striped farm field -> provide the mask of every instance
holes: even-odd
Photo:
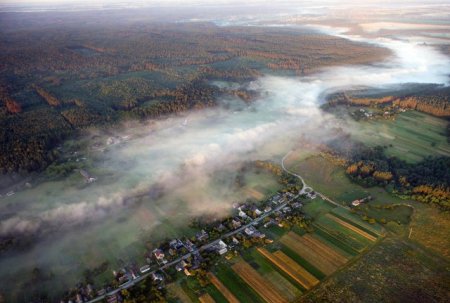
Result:
[[[167,286],[169,293],[170,294],[171,294],[178,298],[182,303],[192,303],[192,301],[183,290],[177,283],[172,283]]]
[[[331,235],[342,242],[345,243],[351,247],[356,251],[360,253],[374,242],[357,232],[341,224],[329,216],[325,215],[315,220],[313,224],[317,226]]]
[[[207,293],[204,294],[199,297],[199,301],[202,303],[215,303],[215,300]]]
[[[312,234],[306,234],[303,236],[297,236],[302,243],[306,246],[310,247],[314,250],[332,263],[339,267],[343,265],[348,262],[348,258],[343,255],[337,251],[333,247],[328,245],[324,242],[318,238],[313,236]]]
[[[293,279],[303,287],[307,290],[319,283],[319,280],[312,275],[301,266],[282,252],[277,250],[275,253],[271,253],[263,248],[258,248],[258,252],[260,253]]]
[[[219,264],[215,269],[214,275],[221,281],[226,288],[231,291],[236,298],[241,302],[247,302],[264,303],[265,301],[261,298],[259,294],[246,284],[244,280],[240,276],[234,272],[229,264]]]
[[[313,223],[314,229],[315,227],[315,232],[326,239],[330,238],[330,240],[332,243],[334,238],[336,245],[349,252],[353,251],[353,255],[361,253],[368,245],[370,241],[358,235],[355,235],[363,239],[359,239],[351,235],[349,235],[350,231],[346,229],[342,226],[332,220],[322,217],[334,223],[334,225],[331,225],[326,222],[317,222]]]
[[[277,288],[278,293],[282,294],[284,298],[286,298],[289,302],[293,302],[300,297],[303,293],[298,285],[292,279],[288,279],[276,270],[275,270],[262,276]]]
[[[332,274],[339,266],[332,259],[331,262],[327,255],[322,255],[316,250],[315,246],[307,241],[303,241],[302,237],[298,235],[293,232],[290,232],[284,236],[279,241],[298,254],[308,262],[319,270],[326,275]]]
[[[214,274],[210,273],[208,273],[208,277],[211,282],[222,294],[226,299],[228,302],[233,303],[238,303],[240,302],[230,291]]]
[[[253,289],[268,303],[287,303],[288,301],[278,293],[275,287],[270,283],[262,277],[259,274],[256,270],[252,268],[249,264],[244,261],[240,261],[232,266],[232,269]]]
[[[374,242],[375,240],[376,242],[377,238],[366,232],[349,223],[346,222],[330,214],[326,214],[326,216],[334,221],[347,228],[360,235],[369,240]]]
[[[375,236],[379,237],[383,235],[383,229],[381,225],[375,224],[369,224],[361,219],[360,217],[350,213],[348,210],[341,208],[336,208],[331,211],[333,215],[343,220],[348,222],[365,231]]]

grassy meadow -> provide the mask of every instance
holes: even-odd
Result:
[[[370,146],[386,146],[385,153],[389,156],[393,156],[410,163],[416,163],[422,160],[427,156],[450,156],[450,145],[444,132],[448,122],[446,120],[413,110],[396,115],[395,120],[366,120],[358,122],[357,128],[351,128],[350,131],[353,138]]]

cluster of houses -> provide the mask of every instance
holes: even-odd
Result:
[[[164,277],[160,270],[181,257],[180,261],[174,264],[175,271],[191,276],[193,271],[199,268],[203,259],[199,251],[213,252],[228,257],[227,252],[236,248],[243,239],[263,240],[267,242],[271,242],[264,233],[260,232],[257,228],[264,214],[265,228],[272,224],[280,224],[293,209],[299,209],[303,205],[299,202],[292,199],[297,195],[290,192],[278,193],[259,205],[249,203],[233,204],[234,215],[219,222],[205,225],[193,238],[173,239],[164,243],[147,254],[147,264],[139,268],[135,266],[129,266],[117,272],[113,271],[114,278],[120,288],[125,286],[141,276],[150,274],[151,279],[156,283],[164,282]],[[95,295],[103,296],[114,289],[110,287],[104,288],[94,293],[92,287],[88,284],[85,288],[80,288],[74,301],[68,301],[68,303],[81,303],[86,302]],[[109,303],[122,302],[123,299],[118,291],[117,293],[106,298]],[[227,233],[231,234],[223,239]]]

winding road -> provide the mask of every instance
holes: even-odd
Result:
[[[180,262],[190,257],[194,253],[206,250],[218,244],[218,242],[222,240],[245,230],[246,228],[259,223],[265,218],[275,212],[279,211],[289,203],[301,195],[314,191],[313,188],[307,185],[302,176],[291,171],[286,168],[284,163],[286,159],[292,152],[291,150],[282,158],[281,163],[282,169],[287,173],[296,177],[302,181],[302,189],[298,194],[270,211],[253,220],[249,223],[237,229],[227,233],[212,241],[204,245],[192,252],[186,254],[172,261],[167,263],[160,267],[122,285],[118,288],[111,291],[101,296],[99,296],[87,302],[88,303],[94,303],[104,299],[109,296],[114,295],[123,289],[127,289],[137,284],[159,270],[163,270]],[[350,209],[332,200],[319,192],[315,191],[315,193],[325,200],[339,207]]]
[[[313,188],[307,185],[302,176],[291,171],[286,168],[284,163],[286,159],[293,151],[291,150],[282,158],[281,165],[284,171],[289,174],[294,176],[300,179],[303,185],[302,189],[299,194],[303,194],[314,191],[317,195],[318,195],[324,200],[328,201],[328,202],[333,204],[336,206],[341,207],[345,209],[350,210],[350,208],[334,201],[328,197],[321,193],[313,190]]]

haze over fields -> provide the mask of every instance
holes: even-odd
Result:
[[[0,201],[0,237],[26,238],[28,245],[0,254],[0,292],[16,301],[26,301],[28,295],[25,289],[29,282],[29,274],[34,267],[42,269],[58,278],[35,282],[38,288],[58,292],[75,284],[86,267],[95,267],[105,259],[113,262],[119,258],[128,261],[140,257],[145,245],[143,233],[158,239],[176,235],[193,217],[205,215],[224,216],[228,214],[233,202],[245,200],[250,194],[235,191],[233,181],[237,171],[246,161],[269,160],[279,162],[286,153],[306,142],[319,145],[333,139],[337,131],[356,134],[358,130],[357,121],[339,119],[322,109],[327,94],[352,87],[375,88],[389,88],[412,83],[449,85],[450,58],[448,52],[450,22],[426,23],[429,18],[445,19],[450,13],[447,2],[411,2],[403,13],[378,5],[370,20],[364,21],[368,11],[342,11],[342,6],[335,6],[333,1],[322,3],[285,1],[275,16],[261,8],[262,13],[253,15],[247,7],[242,16],[232,14],[221,16],[214,9],[211,17],[189,11],[183,22],[212,22],[221,27],[239,26],[281,28],[324,34],[387,49],[391,52],[384,60],[368,64],[326,67],[307,75],[277,75],[265,72],[255,80],[240,83],[227,80],[210,81],[211,86],[223,89],[244,89],[255,93],[255,101],[247,102],[235,96],[220,96],[217,107],[190,111],[157,119],[138,121],[129,120],[108,129],[92,127],[84,131],[78,140],[80,146],[68,147],[73,141],[61,145],[65,157],[90,162],[89,173],[98,180],[85,185],[77,169],[64,178],[39,183],[9,196],[3,195]],[[34,10],[39,11],[39,6],[22,6],[1,0],[1,10],[5,12]],[[423,23],[414,22],[410,19],[418,5]],[[125,3],[103,1],[92,5],[129,6]],[[357,15],[362,17],[353,22],[344,18]],[[53,1],[45,1],[45,5],[51,6]],[[294,11],[286,10],[290,6],[296,7]],[[231,13],[240,8],[232,6]],[[257,0],[247,5],[257,5]],[[181,2],[171,1],[174,6]]]

